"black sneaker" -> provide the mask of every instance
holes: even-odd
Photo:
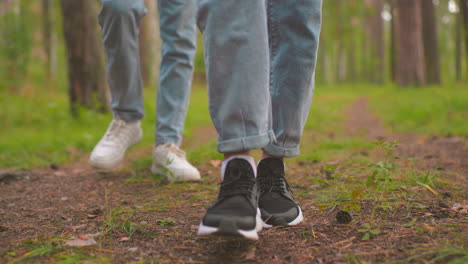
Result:
[[[211,235],[236,236],[241,236],[248,239],[257,240],[259,235],[256,233],[262,229],[262,225],[258,208],[258,193],[254,171],[250,163],[243,159],[232,159],[227,165],[224,176],[224,180],[221,184],[219,193],[215,202],[208,210],[203,218],[198,230],[198,235]]]
[[[259,206],[263,223],[263,227],[268,228],[274,226],[285,226],[296,225],[302,221],[303,217],[301,209],[296,203],[293,197],[292,192],[285,178],[285,171],[283,162],[279,159],[271,158],[265,158],[258,164],[257,173],[257,180],[259,191]]]

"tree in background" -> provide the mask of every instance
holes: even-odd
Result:
[[[69,95],[72,114],[77,117],[79,108],[82,107],[103,111],[107,110],[107,93],[104,78],[104,74],[101,54],[98,43],[96,33],[96,15],[93,11],[93,7],[94,1],[61,0],[61,4],[63,17],[63,30],[67,52],[69,87]]]
[[[468,0],[460,0],[459,3],[460,9],[460,13],[459,18],[461,22],[462,20],[463,29],[463,33],[465,44],[465,54],[466,60],[464,60],[468,63]],[[468,74],[468,65],[467,64],[466,68]]]
[[[27,68],[30,58],[30,54],[32,47],[32,34],[29,21],[29,13],[28,4],[24,1],[4,1],[0,3],[0,31],[1,35],[0,40],[0,57],[1,61],[0,66],[0,88],[7,87],[12,91],[17,92],[22,85],[26,75],[27,75]]]
[[[42,7],[43,21],[43,38],[44,44],[43,42],[44,51],[46,56],[47,74],[47,78],[46,76],[48,86],[50,86],[53,79],[53,75],[56,69],[56,38],[53,26],[54,22],[52,8],[52,0],[41,0]]]
[[[395,52],[396,67],[395,71],[396,77],[396,82],[401,86],[413,86],[411,85],[421,86],[426,84],[425,64],[423,39],[422,30],[423,29],[422,22],[421,0],[395,0],[394,5],[395,33],[396,41],[398,45]]]
[[[422,27],[423,41],[424,49],[425,69],[425,73],[426,79],[428,84],[440,84],[441,80],[440,75],[440,71],[439,52],[438,47],[437,32],[436,17],[434,5],[432,0],[429,1],[423,0],[421,1]]]
[[[365,0],[364,2],[369,12],[366,16],[365,20],[365,31],[367,39],[367,46],[369,47],[367,55],[369,63],[369,77],[370,81],[377,83],[383,83],[384,79],[385,69],[384,65],[385,61],[384,62],[385,57],[384,32],[383,20],[381,15],[383,10],[384,2],[383,0]]]

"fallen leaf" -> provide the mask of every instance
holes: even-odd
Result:
[[[256,247],[252,247],[248,249],[248,251],[243,254],[243,258],[246,260],[254,260],[256,256]]]
[[[434,230],[434,227],[431,226],[426,223],[423,223],[423,225],[426,229],[430,230]]]
[[[138,247],[132,247],[128,248],[129,251],[134,252],[138,251]]]
[[[86,224],[82,224],[82,225],[73,226],[72,229],[74,231],[76,231],[78,229],[83,228],[87,226]]]
[[[69,239],[65,244],[66,246],[79,247],[86,246],[90,246],[96,244],[97,244],[96,240],[93,238],[99,235],[99,233],[95,234],[90,234],[80,235],[77,237],[74,236]]]
[[[101,216],[103,215],[99,215],[89,214],[87,216],[88,219],[93,219]]]
[[[122,237],[117,240],[121,242],[129,241],[130,240],[129,237]]]
[[[221,160],[210,160],[209,162],[212,166],[216,168],[220,166],[222,162]]]
[[[468,212],[468,205],[463,205],[459,203],[456,203],[449,209],[458,213],[467,214]]]

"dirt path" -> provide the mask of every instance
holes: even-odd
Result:
[[[352,104],[348,109],[347,126],[349,134],[355,136],[363,136],[372,140],[383,140],[390,141],[399,140],[400,144],[396,153],[403,158],[415,158],[417,167],[421,169],[439,170],[455,172],[465,176],[465,181],[468,176],[468,142],[466,138],[456,136],[448,137],[423,137],[419,135],[406,133],[393,133],[384,128],[381,121],[370,113],[368,109],[368,99],[365,97],[361,97]]]
[[[320,171],[321,163],[303,163],[293,164],[289,167],[290,183],[304,212],[305,220],[299,226],[287,228],[275,228],[262,231],[258,242],[215,238],[196,237],[196,232],[200,219],[216,195],[219,165],[207,162],[199,167],[203,176],[202,182],[192,183],[168,184],[159,177],[151,176],[148,168],[138,169],[128,169],[130,164],[144,157],[151,156],[151,146],[144,146],[131,151],[128,159],[122,166],[112,172],[100,173],[87,167],[87,156],[75,163],[43,169],[23,172],[0,172],[0,218],[0,264],[42,252],[42,256],[20,259],[20,263],[48,263],[61,260],[73,263],[87,260],[91,263],[126,263],[134,261],[161,263],[347,263],[359,260],[375,263],[398,260],[404,263],[425,263],[435,254],[408,260],[417,248],[439,248],[441,243],[453,241],[461,234],[468,224],[465,214],[451,212],[445,204],[453,204],[452,200],[417,200],[419,207],[400,206],[389,211],[378,210],[374,217],[374,202],[370,200],[361,202],[362,211],[352,214],[354,221],[349,224],[339,224],[335,217],[341,206],[323,207],[316,199],[321,187],[311,183],[310,175],[327,181],[327,174]],[[399,156],[418,159],[418,168],[438,171],[443,170],[451,176],[450,180],[466,181],[468,150],[464,139],[455,137],[447,138],[423,138],[413,135],[388,133],[378,119],[369,114],[367,107],[367,99],[362,97],[348,109],[347,129],[350,135],[361,135],[371,139],[401,140]],[[190,149],[210,143],[216,135],[212,127],[205,127],[195,131],[194,136],[184,142],[184,148]],[[82,248],[70,248],[63,245],[72,237],[87,234],[97,234],[95,246]],[[358,231],[370,219],[379,224],[380,234],[370,241],[361,240],[362,232]],[[404,226],[414,218],[419,229]]]

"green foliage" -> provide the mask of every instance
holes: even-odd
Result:
[[[30,16],[27,1],[17,1],[20,3],[14,3],[13,10],[7,12],[3,15],[0,15],[0,62],[0,90],[4,90],[7,86],[11,92],[19,88],[23,82],[27,71],[31,48],[32,48],[32,34],[30,24]]]
[[[372,238],[370,237],[380,234],[380,231],[379,231],[370,225],[371,224],[366,223],[361,226],[361,229],[358,229],[358,233],[359,232],[364,234],[362,238],[360,239],[364,240],[368,240]]]

